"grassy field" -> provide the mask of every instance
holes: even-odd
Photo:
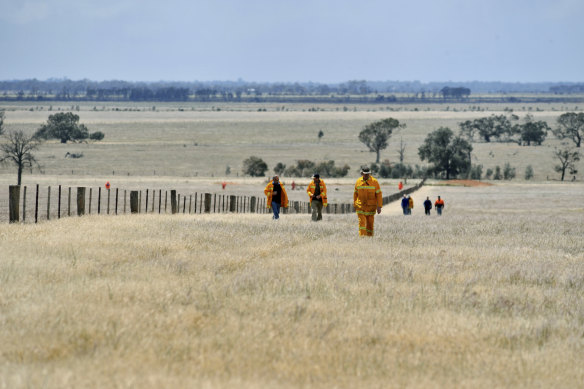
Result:
[[[90,388],[221,387],[318,387],[355,388],[452,387],[485,388],[581,387],[584,380],[584,191],[582,183],[550,184],[506,184],[483,187],[426,186],[414,194],[416,205],[413,216],[401,217],[398,203],[387,206],[376,220],[376,236],[371,239],[358,239],[356,215],[325,216],[323,223],[310,223],[308,215],[284,215],[280,222],[271,222],[269,215],[169,216],[89,216],[33,225],[0,225],[0,387]],[[443,217],[424,216],[419,205],[427,195],[433,199],[439,194],[447,201]]]
[[[5,125],[7,129],[23,129],[31,133],[41,126],[53,112],[74,110],[91,131],[103,131],[106,136],[103,142],[63,145],[57,142],[45,143],[37,153],[44,174],[62,176],[104,176],[110,179],[132,176],[223,177],[228,167],[231,171],[230,178],[241,175],[242,161],[252,155],[259,156],[267,162],[271,171],[278,161],[290,166],[300,159],[308,159],[313,161],[334,160],[338,167],[348,163],[352,169],[350,175],[357,175],[359,166],[373,161],[375,157],[357,138],[359,131],[369,122],[393,116],[408,127],[394,134],[389,147],[380,156],[394,163],[399,162],[399,144],[401,139],[405,144],[405,164],[425,166],[418,156],[418,149],[428,133],[444,125],[458,133],[458,122],[512,110],[522,118],[529,112],[538,120],[545,120],[553,127],[558,116],[564,112],[582,108],[560,104],[498,104],[470,105],[459,104],[393,105],[325,105],[318,106],[303,104],[278,105],[274,104],[146,104],[84,103],[79,106],[67,104],[43,105],[28,103],[12,104],[0,102],[0,108],[6,109]],[[554,168],[553,150],[560,142],[550,134],[544,145],[537,147],[523,147],[509,143],[474,143],[473,164],[483,164],[484,170],[509,163],[516,168],[517,179],[523,179],[526,166],[533,165],[535,180],[560,179]],[[12,181],[13,167],[0,167],[0,180],[6,175]],[[83,158],[75,159],[65,158],[66,152],[83,154]],[[317,134],[323,130],[324,136],[319,140]],[[30,182],[25,174],[25,182]]]

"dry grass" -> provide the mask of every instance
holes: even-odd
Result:
[[[287,215],[274,224],[267,215],[209,216],[135,216],[69,218],[37,225],[0,225],[0,345],[0,387],[92,388],[207,387],[580,387],[584,381],[584,232],[583,185],[499,185],[488,187],[426,187],[415,195],[414,216],[400,217],[398,204],[389,205],[377,219],[374,239],[358,239],[356,216],[326,216],[323,223],[314,224],[304,215]],[[444,217],[425,217],[419,208],[423,198],[440,194],[447,201]]]
[[[367,123],[392,116],[406,124],[407,128],[394,134],[391,145],[380,156],[394,163],[399,160],[399,143],[402,138],[406,145],[405,160],[406,164],[423,164],[419,159],[417,151],[427,134],[441,126],[447,126],[458,133],[458,122],[494,114],[503,114],[505,109],[511,109],[521,117],[530,112],[537,120],[546,120],[553,127],[559,114],[577,107],[554,104],[527,105],[523,104],[481,105],[481,111],[471,111],[469,105],[410,105],[402,106],[350,105],[346,113],[340,105],[322,105],[319,112],[308,112],[309,106],[302,104],[288,104],[281,111],[281,105],[257,104],[244,105],[234,104],[156,104],[156,111],[151,111],[152,105],[127,104],[123,105],[111,103],[105,106],[90,102],[80,107],[81,122],[87,124],[91,131],[102,131],[107,135],[103,142],[62,146],[59,142],[46,143],[37,154],[45,174],[69,176],[100,176],[117,177],[138,176],[223,177],[228,165],[234,177],[241,173],[242,161],[252,155],[261,156],[268,164],[271,170],[279,161],[289,165],[300,159],[319,161],[331,159],[341,166],[347,163],[353,169],[351,174],[358,174],[359,165],[373,161],[375,157],[358,139],[357,134]],[[535,180],[545,180],[560,177],[554,171],[553,148],[560,143],[550,135],[542,147],[521,147],[515,144],[474,143],[473,164],[483,164],[485,169],[508,163],[517,168],[517,179],[522,179],[527,165],[533,165]],[[33,132],[59,109],[71,111],[71,105],[55,106],[48,112],[48,105],[26,104],[10,105],[0,102],[0,108],[7,108],[5,126],[9,129],[22,129]],[[64,159],[66,152],[83,153],[84,157],[79,159]],[[0,167],[0,171],[14,176],[14,168]],[[268,112],[257,112],[258,107],[268,108]],[[317,135],[321,130],[325,133],[319,142]],[[112,111],[115,106],[123,111]]]

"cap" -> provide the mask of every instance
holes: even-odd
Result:
[[[311,177],[314,178],[320,178],[319,174],[317,173],[316,173]]]

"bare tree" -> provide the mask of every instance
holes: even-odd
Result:
[[[21,181],[23,169],[27,167],[31,169],[35,166],[39,166],[33,154],[34,151],[38,149],[40,142],[33,136],[26,135],[22,130],[8,131],[5,135],[7,142],[0,144],[0,163],[17,165],[18,185],[21,185]]]
[[[0,110],[0,134],[1,136],[4,132],[4,129],[3,124],[5,116],[5,112],[4,110]]]
[[[577,170],[575,164],[580,158],[579,152],[571,149],[567,147],[561,149],[555,149],[555,156],[560,162],[560,164],[554,167],[555,171],[561,173],[561,181],[564,181],[565,173],[567,169],[570,174],[576,174]]]
[[[406,143],[403,142],[403,138],[400,138],[399,156],[399,160],[401,164],[403,164],[405,156],[405,153]]]

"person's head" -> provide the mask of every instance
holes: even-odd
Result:
[[[360,171],[362,176],[364,179],[368,179],[370,177],[371,171],[369,167],[367,166],[362,166]]]
[[[427,200],[429,200],[429,197],[427,197]]]
[[[442,197],[438,196],[438,200],[442,199],[440,198]]]
[[[272,180],[274,181],[272,182],[279,182],[279,177],[278,175],[274,175]]]
[[[318,173],[315,173],[312,177],[315,182],[319,182],[320,181],[320,177]]]

